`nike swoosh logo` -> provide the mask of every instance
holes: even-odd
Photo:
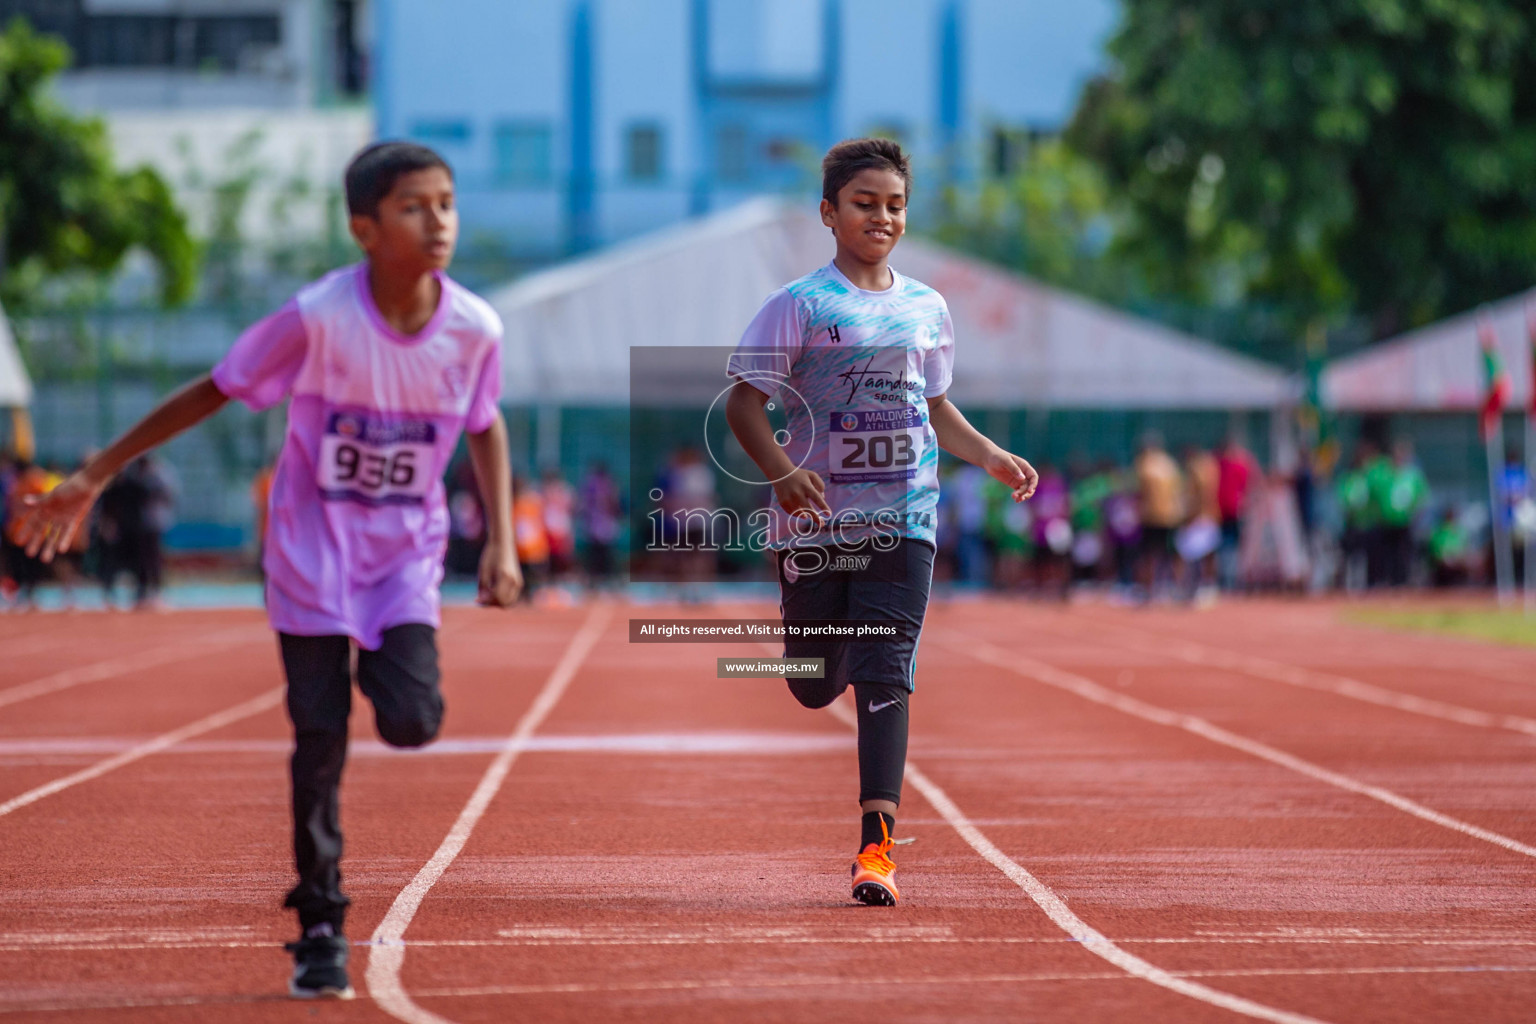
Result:
[[[900,703],[900,699],[894,699],[883,703],[877,704],[872,700],[868,703],[868,712],[875,713],[887,707]]]

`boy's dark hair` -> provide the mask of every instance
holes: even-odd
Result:
[[[347,166],[344,178],[347,207],[350,215],[377,216],[380,203],[389,193],[399,178],[407,174],[433,168],[442,168],[452,180],[453,170],[438,153],[423,145],[402,141],[382,141],[370,145],[358,153]]]
[[[895,141],[882,138],[861,138],[843,141],[833,146],[822,160],[823,184],[823,198],[835,206],[839,191],[860,172],[867,169],[889,170],[897,174],[903,179],[908,197],[910,197],[912,178],[909,158]]]

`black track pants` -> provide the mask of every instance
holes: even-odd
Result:
[[[287,707],[295,730],[295,747],[291,761],[294,849],[298,880],[284,904],[298,910],[302,927],[328,921],[340,930],[349,901],[340,888],[340,863],[343,843],[339,820],[339,786],[346,755],[348,719],[351,707],[351,642],[349,637],[278,635],[288,684]],[[440,727],[443,711],[434,628],[424,624],[404,624],[384,631],[379,651],[358,649],[356,681],[373,705],[378,733],[385,742],[398,747],[417,747],[434,739]]]

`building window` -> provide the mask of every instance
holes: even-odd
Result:
[[[661,126],[654,123],[636,123],[627,128],[625,144],[625,168],[627,178],[632,181],[651,182],[660,180],[664,174],[664,138]]]
[[[277,16],[94,15],[85,17],[66,38],[76,51],[78,67],[174,67],[231,72],[251,67],[281,42],[281,22]]]
[[[724,125],[718,131],[716,141],[716,172],[718,179],[724,182],[744,182],[749,176],[748,133],[744,126],[738,125]]]
[[[415,121],[409,134],[414,138],[429,145],[460,145],[468,142],[471,132],[469,122],[458,119],[423,119]]]
[[[184,20],[192,22],[193,64],[202,70],[213,67],[223,70],[249,69],[257,63],[261,54],[270,51],[280,43],[280,25],[278,17],[198,17]]]
[[[788,84],[813,82],[823,74],[825,17],[823,0],[707,0],[707,62],[710,75],[717,78]]]
[[[1010,177],[1021,169],[1027,159],[1031,145],[1031,139],[1029,131],[1013,128],[997,127],[992,130],[989,147],[988,160],[989,168],[993,176],[997,178]]]
[[[812,147],[801,139],[789,136],[777,136],[768,140],[761,149],[762,156],[767,162],[779,165],[794,165],[819,164],[818,154],[814,152]]]
[[[553,150],[552,127],[545,121],[506,121],[497,125],[495,132],[495,176],[498,184],[518,186],[547,185],[553,178],[552,154]]]
[[[332,0],[332,37],[333,85],[341,96],[361,97],[366,90],[367,56],[364,45],[363,15],[360,8],[364,0]]]

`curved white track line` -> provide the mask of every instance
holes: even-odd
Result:
[[[1199,665],[1231,670],[1296,687],[1325,692],[1384,707],[1470,726],[1505,729],[1536,738],[1536,719],[1518,715],[1488,712],[1404,693],[1345,676],[1222,649],[1180,638],[1169,641],[1145,631],[1116,624],[1116,635],[1140,637],[1135,644],[1113,641],[1118,646],[1144,653],[1151,653]]]
[[[465,846],[467,840],[505,780],[519,752],[554,707],[598,639],[609,618],[608,606],[599,604],[590,613],[539,692],[487,770],[435,853],[397,897],[373,934],[366,972],[367,990],[381,1010],[408,1024],[448,1024],[452,1022],[417,1005],[404,990],[400,976],[405,954],[403,935],[426,896]]]
[[[969,820],[948,795],[913,762],[908,759],[904,774],[939,813],[976,852],[1022,889],[1055,924],[1086,949],[1133,977],[1199,1001],[1257,1019],[1283,1024],[1324,1024],[1318,1019],[1271,1007],[1187,980],[1154,965],[1126,951],[1075,915],[1056,894],[998,848]],[[830,713],[856,732],[858,727],[856,714],[845,706],[845,699],[827,706]],[[779,649],[763,644],[766,649]]]
[[[137,671],[206,656],[209,644],[231,646],[255,641],[257,631],[252,628],[237,628],[211,634],[199,640],[179,641],[173,646],[159,646],[150,650],[60,671],[30,682],[0,690],[0,707],[56,692],[86,683],[96,682]],[[272,635],[264,629],[259,632],[263,637]]]
[[[0,804],[0,817],[68,788],[98,777],[125,765],[169,748],[183,741],[244,719],[279,705],[283,699],[284,687],[278,687],[257,697],[164,734],[89,767],[33,789]]]
[[[976,852],[1022,889],[1037,906],[1060,928],[1087,950],[1131,976],[1204,1003],[1257,1019],[1282,1024],[1322,1024],[1317,1018],[1279,1009],[1214,989],[1160,968],[1125,950],[1075,915],[1057,895],[1023,867],[1003,852],[975,827],[948,795],[915,764],[909,760],[904,775],[940,814]],[[836,717],[856,730],[857,717],[839,702],[828,707]]]
[[[1155,706],[1108,689],[1085,678],[968,636],[964,645],[948,643],[949,649],[1156,724],[1178,728],[1344,790],[1365,796],[1426,821],[1528,857],[1536,858],[1536,847],[1442,813],[1386,789],[1361,782],[1252,739],[1228,731],[1198,717]]]

